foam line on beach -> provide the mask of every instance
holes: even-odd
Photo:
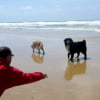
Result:
[[[47,29],[62,30],[87,30],[91,31],[89,30],[93,31],[100,32],[100,21],[66,21],[64,22],[24,22],[20,23],[22,22],[18,23],[0,23],[0,28],[4,28],[15,29]]]

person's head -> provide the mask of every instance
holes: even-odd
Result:
[[[11,56],[15,56],[12,54],[12,52],[9,47],[3,46],[1,47],[0,48],[0,58],[2,58],[6,60],[9,65],[11,61]]]

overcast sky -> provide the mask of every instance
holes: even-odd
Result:
[[[0,0],[0,22],[20,22],[37,21],[61,21],[78,20],[100,20],[100,0]]]

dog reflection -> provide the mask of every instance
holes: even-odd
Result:
[[[39,64],[42,64],[43,63],[44,55],[34,53],[33,52],[32,57],[34,61],[35,62]]]
[[[75,63],[69,61],[68,64],[68,65],[65,72],[65,79],[68,80],[72,80],[72,78],[76,75],[85,74],[86,70],[86,61],[82,62],[79,61]]]

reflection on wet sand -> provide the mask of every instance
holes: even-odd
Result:
[[[44,55],[40,54],[33,53],[32,55],[33,61],[39,64],[42,64],[44,59]]]
[[[85,74],[86,70],[86,61],[81,62],[79,61],[75,63],[73,62],[68,61],[68,65],[65,71],[65,79],[68,80],[72,80],[73,76],[76,75]]]

